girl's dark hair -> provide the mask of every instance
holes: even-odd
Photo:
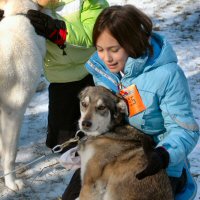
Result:
[[[121,6],[117,5],[118,6],[112,6],[105,9],[101,12],[96,21],[94,26],[93,33],[93,43],[95,47],[96,45],[97,39],[106,28],[111,34],[119,43],[125,50],[129,56],[134,57],[132,58],[137,58],[141,56],[149,51],[152,56],[153,52],[153,49],[149,42],[149,38],[152,33],[152,22],[150,18],[145,14],[134,6],[130,5]]]

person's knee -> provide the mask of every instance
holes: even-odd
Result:
[[[65,190],[62,196],[62,200],[75,200],[79,195],[81,188],[80,170],[79,168],[78,171],[77,169],[71,179],[69,184]]]

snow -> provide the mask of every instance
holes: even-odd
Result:
[[[67,170],[60,165],[59,160],[60,154],[52,154],[50,150],[45,146],[46,133],[48,109],[48,92],[46,86],[46,89],[35,94],[26,111],[20,137],[18,154],[16,159],[17,167],[23,166],[32,161],[37,160],[30,165],[17,171],[17,177],[21,178],[25,181],[26,187],[19,192],[15,192],[10,190],[4,186],[3,179],[0,179],[0,200],[46,200],[44,199],[52,200],[58,199],[64,191],[74,171]],[[147,13],[153,20],[155,29],[166,36],[173,46],[178,56],[179,62],[187,77],[190,86],[194,115],[199,125],[200,125],[200,117],[199,113],[200,105],[200,31],[200,5],[198,0],[173,0],[169,1],[163,0],[109,0],[110,4],[133,4]],[[189,156],[191,164],[191,171],[198,185],[196,200],[200,200],[200,140]],[[0,168],[0,177],[2,174],[2,168]]]

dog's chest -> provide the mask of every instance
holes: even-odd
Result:
[[[92,145],[88,145],[82,144],[81,146],[80,144],[80,149],[79,153],[81,158],[81,175],[82,181],[84,176],[87,166],[87,165],[89,161],[93,156],[95,154],[95,150],[93,146]]]

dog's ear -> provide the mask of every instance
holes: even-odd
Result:
[[[78,95],[79,100],[80,99],[83,99],[85,95],[88,91],[90,87],[89,85],[88,87],[86,87],[82,90],[81,91]]]
[[[119,101],[117,104],[117,108],[120,113],[124,113],[124,114],[128,115],[128,109],[125,101],[124,101],[121,97]]]

